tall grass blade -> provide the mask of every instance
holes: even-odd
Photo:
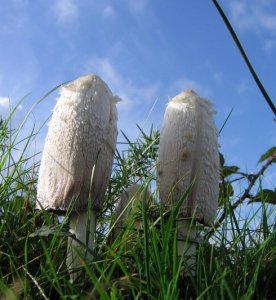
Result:
[[[216,0],[213,0],[213,2],[224,22],[240,52],[245,62],[248,67],[250,72],[254,79],[257,85],[269,106],[274,114],[275,116],[276,114],[276,108],[273,102],[266,91],[266,90],[263,85],[255,71],[243,48],[231,24],[220,6]]]

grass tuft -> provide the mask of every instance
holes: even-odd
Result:
[[[139,137],[134,143],[125,136],[124,151],[117,150],[112,177],[106,195],[105,204],[98,217],[95,258],[90,264],[83,260],[82,275],[73,284],[70,280],[65,261],[67,246],[68,228],[66,224],[67,216],[62,221],[53,213],[35,210],[38,165],[27,155],[31,142],[35,135],[34,129],[30,132],[30,136],[18,142],[19,135],[8,127],[8,122],[0,121],[0,299],[197,299],[276,299],[276,246],[275,206],[267,203],[267,194],[262,195],[262,176],[266,169],[262,169],[253,179],[255,191],[258,196],[258,204],[250,204],[254,196],[249,175],[241,172],[237,166],[227,166],[222,158],[222,179],[220,197],[220,208],[215,226],[209,229],[198,223],[198,230],[202,238],[197,250],[196,275],[190,277],[186,257],[179,259],[177,255],[177,246],[176,223],[179,207],[189,192],[189,188],[183,195],[176,206],[169,211],[159,204],[155,170],[158,150],[159,132],[152,128],[148,134],[141,129]],[[117,236],[113,234],[114,210],[123,192],[131,185],[137,183],[141,184],[141,192],[136,194],[133,199],[137,204]],[[256,207],[250,217],[245,218],[238,208],[247,200],[249,205]],[[243,180],[243,188],[248,194],[239,198],[232,184],[238,180]],[[15,147],[22,149],[21,155],[14,156]]]

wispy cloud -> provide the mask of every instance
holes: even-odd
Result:
[[[0,96],[0,119],[4,119],[5,120],[11,113],[14,108],[14,106],[11,100],[7,97]],[[15,111],[13,112],[12,123],[12,128],[16,128],[20,125],[24,118],[24,113],[22,105],[21,104],[17,106]]]
[[[0,97],[0,106],[3,110],[4,107],[4,109],[9,108],[10,104],[9,98],[7,97]]]
[[[145,85],[136,84],[136,83],[126,76],[123,76],[109,58],[104,58],[94,57],[89,61],[88,66],[88,70],[93,70],[107,82],[115,93],[123,99],[121,106],[123,107],[127,106],[132,107],[141,103],[144,105],[153,102],[157,96],[158,92],[159,84],[157,83]]]
[[[136,124],[143,125],[147,119],[148,123],[152,123],[150,118],[148,118],[148,114],[153,104],[158,97],[158,94],[160,86],[158,82],[147,84],[137,83],[132,80],[128,76],[124,76],[110,59],[105,57],[106,58],[93,57],[87,64],[87,73],[92,70],[102,78],[109,86],[114,94],[118,95],[123,100],[118,103],[119,119],[119,128],[121,129],[131,138],[137,137],[138,130]]]
[[[276,15],[271,12],[271,7],[273,3],[270,6],[269,1],[250,0],[244,1],[238,1],[230,1],[229,6],[232,20],[233,20],[235,25],[241,29],[248,30],[264,30],[269,31],[273,34],[276,34]]]
[[[230,18],[235,28],[237,28],[242,32],[249,32],[257,35],[260,40],[263,49],[266,54],[271,54],[276,48],[275,38],[276,36],[276,21],[275,6],[273,1],[265,0],[247,0],[241,1],[233,0],[229,2]]]
[[[53,8],[54,12],[55,15],[58,23],[65,23],[65,24],[74,22],[78,17],[79,15],[79,10],[75,0],[57,0]]]

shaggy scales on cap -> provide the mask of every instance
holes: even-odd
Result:
[[[116,103],[120,99],[113,95],[105,82],[95,74],[90,74],[79,78],[61,88],[60,96],[54,108],[43,151],[39,174],[37,193],[37,209],[65,211],[70,209],[70,224],[71,230],[79,240],[88,246],[88,248],[93,249],[96,218],[96,211],[102,207],[106,190],[111,174],[117,136],[117,114]],[[67,263],[70,270],[80,264],[75,254],[69,253],[74,247],[79,247],[79,243],[69,239],[68,259]],[[87,209],[89,198],[92,210],[89,225],[87,221]],[[89,242],[86,241],[86,231],[90,231]],[[92,257],[87,256],[88,261]]]
[[[183,255],[185,239],[189,232],[190,238],[195,238],[195,232],[194,219],[209,226],[213,223],[216,213],[218,205],[220,169],[217,135],[217,129],[213,120],[214,111],[211,102],[198,96],[195,92],[188,90],[179,94],[170,100],[166,109],[160,136],[160,140],[158,162],[158,182],[160,198],[161,202],[168,208],[172,205],[171,201],[178,201],[183,193],[187,190],[191,183],[193,182],[190,192],[180,208],[179,217],[183,219],[178,221],[178,237],[179,235],[178,251],[179,255]]]

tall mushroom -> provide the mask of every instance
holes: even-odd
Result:
[[[219,184],[219,178],[220,170],[217,131],[213,118],[214,112],[212,104],[207,100],[199,97],[193,90],[187,90],[182,92],[170,100],[166,109],[161,132],[160,140],[158,164],[159,188],[160,200],[166,207],[170,207],[172,201],[177,202],[193,181],[190,192],[180,208],[177,225],[178,231],[178,255],[180,256],[186,251],[187,256],[194,255],[195,249],[196,235],[195,220],[210,226],[214,220],[218,206]],[[195,262],[195,256],[187,260],[189,266]],[[190,243],[186,244],[189,239]]]
[[[105,82],[95,74],[90,74],[79,78],[61,88],[60,96],[54,108],[47,135],[41,161],[37,190],[37,209],[64,211],[69,210],[69,224],[71,233],[75,235],[76,239],[68,238],[68,245],[67,266],[71,274],[71,278],[75,279],[77,275],[70,271],[81,265],[80,255],[88,261],[92,259],[91,251],[94,247],[96,220],[96,213],[102,206],[108,182],[110,178],[117,136],[117,115],[116,102],[120,99],[113,95]]]

